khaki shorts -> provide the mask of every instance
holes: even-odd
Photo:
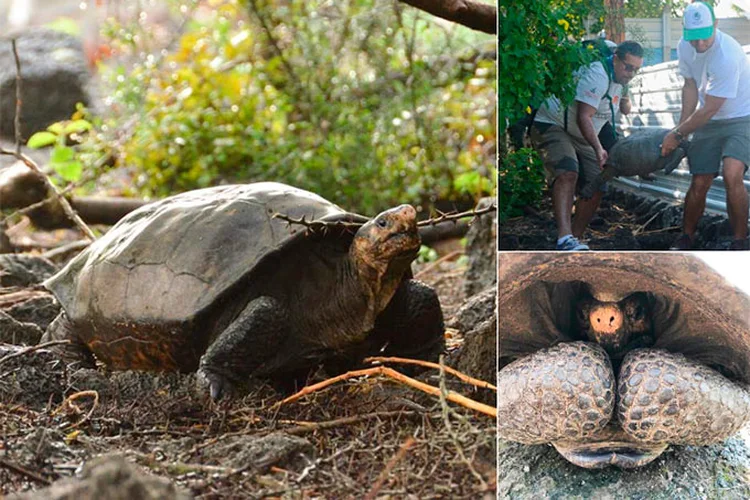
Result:
[[[547,181],[550,187],[562,172],[570,171],[578,173],[578,185],[583,186],[592,180],[602,172],[600,168],[593,148],[583,139],[579,139],[570,135],[561,127],[557,125],[535,122],[531,128],[530,133],[532,143],[541,156],[544,166]],[[602,184],[600,191],[605,192],[607,186]]]

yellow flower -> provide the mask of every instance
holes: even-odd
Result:
[[[570,26],[567,20],[563,19],[559,19],[561,20],[558,20],[558,25],[563,26],[564,30],[567,31],[568,31]]]

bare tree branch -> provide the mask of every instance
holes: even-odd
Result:
[[[401,2],[419,9],[441,18],[463,25],[472,29],[484,32],[490,34],[497,34],[497,9],[495,6],[477,1],[465,0],[398,0]]]

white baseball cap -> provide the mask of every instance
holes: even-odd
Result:
[[[683,38],[688,41],[707,39],[713,35],[715,18],[713,9],[709,4],[700,1],[689,4],[685,9],[683,16]]]

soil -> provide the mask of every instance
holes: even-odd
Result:
[[[496,498],[495,458],[497,454],[493,419],[381,377],[359,378],[341,382],[288,404],[276,405],[285,395],[260,382],[253,382],[245,394],[233,400],[215,403],[197,389],[195,374],[118,372],[104,370],[72,370],[50,352],[0,343],[0,496],[23,492],[27,498],[359,498],[368,494],[382,498]],[[464,280],[468,260],[456,257],[416,268],[416,276],[436,288],[441,299],[447,324],[466,301]],[[417,378],[436,387],[444,382],[448,388],[474,399],[493,399],[479,390],[429,369]],[[462,346],[464,332],[455,327],[446,331],[450,359]],[[325,378],[323,374],[314,374],[311,382]],[[18,287],[4,290],[20,293]],[[35,301],[41,292],[33,290]]]
[[[667,250],[681,234],[683,207],[682,202],[670,202],[641,196],[628,191],[610,187],[582,239],[593,250]],[[556,242],[556,226],[552,209],[551,197],[548,192],[538,208],[525,208],[526,215],[509,219],[500,222],[498,248],[502,251],[527,250],[554,250]],[[732,239],[732,233],[727,218],[721,215],[705,213],[699,223],[695,249],[716,250],[728,249]]]

